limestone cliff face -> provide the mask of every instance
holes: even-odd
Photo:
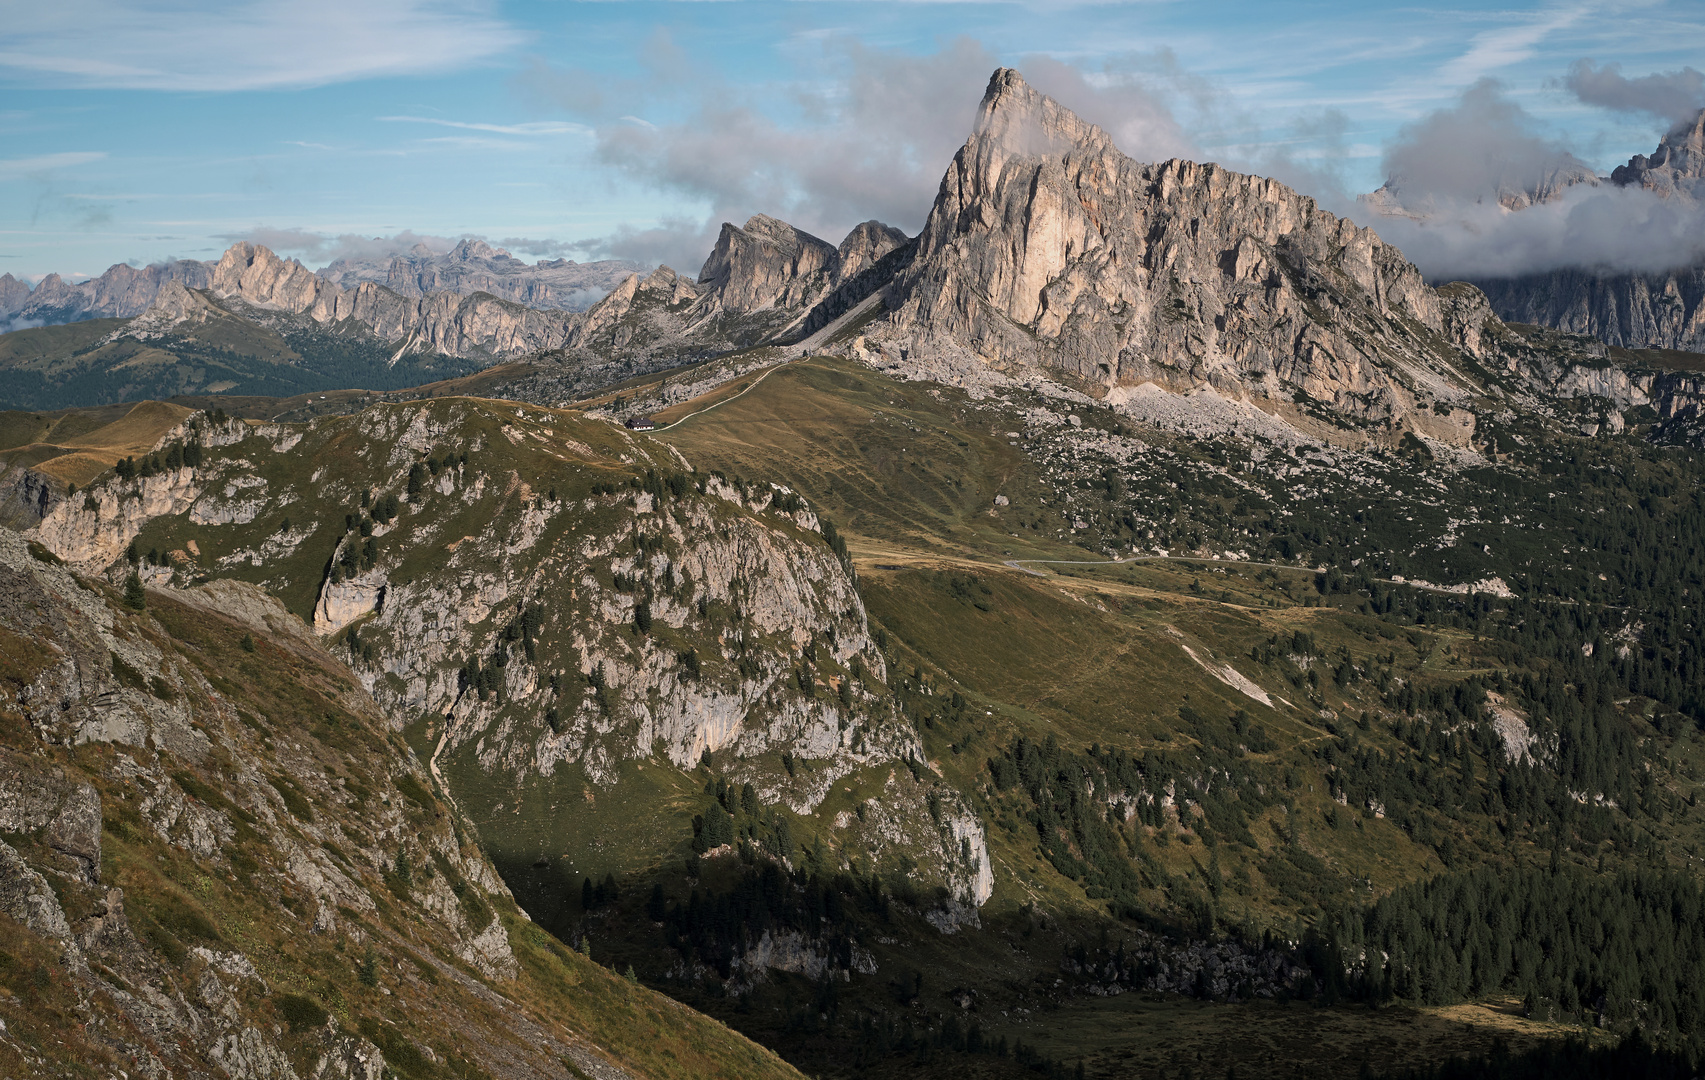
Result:
[[[319,324],[336,324],[348,319],[363,324],[381,338],[396,343],[403,349],[459,356],[512,356],[559,347],[567,340],[571,318],[562,312],[533,310],[486,294],[433,293],[416,299],[405,298],[373,282],[362,282],[350,290],[314,273],[293,260],[284,260],[266,248],[244,242],[230,248],[213,270],[210,288],[215,297],[237,300],[253,307],[307,316]]]
[[[98,277],[76,284],[66,283],[58,274],[50,274],[31,291],[8,276],[0,282],[0,317],[10,315],[22,320],[56,323],[96,318],[130,318],[147,311],[162,288],[171,282],[192,289],[206,289],[210,280],[210,264],[185,260],[139,268],[118,263]]]
[[[724,222],[716,245],[700,272],[698,283],[708,294],[706,309],[748,313],[769,307],[803,308],[814,302],[827,287],[840,255],[834,246],[779,220],[760,214],[749,219],[743,228]]]
[[[1705,200],[1705,110],[1701,110],[1690,123],[1679,126],[1668,132],[1652,155],[1634,155],[1626,165],[1613,170],[1611,180],[1621,186],[1636,185],[1666,197],[1676,197],[1694,201]]]
[[[902,231],[872,219],[856,226],[839,245],[833,273],[833,283],[838,286],[848,281],[892,252],[907,245],[911,241]]]
[[[30,298],[31,290],[27,284],[15,278],[9,272],[0,276],[0,317],[9,317],[20,311]]]
[[[948,170],[911,264],[887,290],[887,319],[867,332],[871,342],[887,353],[966,352],[992,366],[1043,364],[1110,387],[1149,381],[1179,388],[1208,384],[1233,394],[1284,398],[1298,391],[1347,413],[1390,420],[1409,411],[1416,397],[1460,398],[1464,380],[1444,366],[1431,346],[1446,328],[1438,297],[1397,250],[1276,181],[1183,160],[1144,165],[1119,154],[1108,136],[1002,69],[991,79],[974,132]]]

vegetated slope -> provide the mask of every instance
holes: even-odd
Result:
[[[1699,645],[1695,623],[1699,452],[1651,445],[1655,415],[1616,437],[1581,438],[1575,417],[1508,414],[1482,429],[1485,455],[1461,456],[1419,439],[1382,452],[1353,452],[1229,414],[1201,399],[1154,426],[1092,403],[1049,403],[1016,386],[977,400],[922,383],[897,384],[855,367],[813,362],[784,368],[746,395],[658,436],[725,470],[764,463],[841,522],[859,559],[872,616],[898,651],[890,664],[936,689],[909,707],[935,760],[989,819],[997,888],[984,922],[995,919],[1012,885],[1065,911],[1092,909],[1257,938],[1265,926],[1295,940],[1314,921],[1320,942],[1303,950],[1323,994],[1436,1002],[1512,994],[1535,1016],[1581,1016],[1696,1046],[1686,969],[1700,953],[1702,929],[1690,915],[1662,932],[1636,919],[1594,959],[1577,939],[1517,936],[1510,957],[1478,956],[1478,940],[1439,947],[1405,911],[1454,922],[1501,905],[1506,937],[1525,910],[1574,926],[1550,883],[1483,900],[1471,876],[1428,893],[1405,893],[1342,924],[1316,921],[1419,876],[1555,864],[1567,896],[1599,889],[1628,909],[1673,890],[1684,910],[1700,893],[1687,868],[1698,846]],[[1051,567],[1066,578],[1040,579],[1002,565],[1008,557],[1103,561],[1123,553],[1125,565]],[[1389,965],[1364,965],[1361,942],[1397,932]],[[1135,561],[1164,548],[1171,560]]]
[[[269,595],[228,580],[189,590],[122,588],[72,573],[42,546],[0,529],[0,925],[0,1070],[10,1076],[213,1075],[253,1078],[398,1076],[418,1080],[564,1076],[797,1076],[761,1048],[571,952],[521,915],[463,819],[349,671]]]

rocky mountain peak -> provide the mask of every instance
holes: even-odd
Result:
[[[760,214],[749,219],[743,228],[724,222],[715,248],[702,268],[697,282],[712,294],[714,306],[724,311],[747,312],[778,306],[795,306],[809,302],[822,288],[839,255],[834,245],[776,219]]]
[[[890,356],[937,365],[1050,366],[1102,385],[1115,397],[1147,381],[1178,390],[1211,385],[1225,394],[1283,405],[1301,393],[1353,415],[1428,424],[1413,407],[1420,384],[1427,396],[1456,394],[1422,337],[1449,332],[1440,299],[1396,249],[1275,180],[1182,160],[1142,165],[1119,152],[1105,132],[1028,86],[1017,73],[1002,68],[991,79],[975,129],[947,171],[911,262],[885,291],[885,319],[866,332],[867,343]]]
[[[1705,110],[1701,110],[1690,123],[1679,125],[1665,136],[1651,155],[1634,155],[1626,165],[1617,167],[1612,174],[1612,180],[1621,186],[1638,185],[1664,196],[1678,195],[1687,198],[1705,198]]]
[[[509,258],[511,253],[499,248],[495,248],[481,240],[473,239],[464,239],[448,255],[451,260],[463,261],[478,259]]]
[[[886,255],[908,243],[910,239],[903,231],[871,219],[856,226],[839,245],[835,279],[837,284],[851,278]]]
[[[266,247],[242,240],[227,250],[211,273],[211,287],[218,296],[237,296],[252,304],[295,312],[304,311],[312,307],[322,284],[317,276],[296,260],[285,260]]]
[[[1082,119],[1055,101],[1031,87],[1016,70],[1001,67],[993,73],[980,106],[972,137],[967,145],[980,144],[1023,155],[1062,153],[1075,148],[1088,152],[1117,152],[1110,137],[1099,127]]]

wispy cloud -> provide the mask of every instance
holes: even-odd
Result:
[[[70,168],[90,163],[108,157],[105,152],[91,151],[87,152],[66,152],[11,159],[0,159],[0,178],[44,173],[59,169]]]
[[[516,136],[535,136],[568,134],[583,135],[592,134],[593,129],[583,124],[560,121],[525,122],[516,124],[503,124],[457,121],[430,117],[408,116],[380,116],[375,119],[384,122],[426,124],[452,128]]]
[[[264,0],[193,0],[168,6],[139,0],[57,0],[53,3],[5,5],[5,47],[0,49],[0,76],[11,82],[37,86],[205,91],[251,90],[315,86],[385,75],[433,73],[470,66],[521,45],[525,35],[491,14],[482,0],[300,0],[286,5]]]
[[[1517,24],[1484,31],[1473,36],[1466,52],[1444,64],[1439,70],[1439,77],[1447,84],[1459,84],[1472,82],[1484,76],[1530,59],[1538,53],[1538,47],[1546,38],[1580,20],[1586,13],[1585,8],[1573,7],[1547,11]]]

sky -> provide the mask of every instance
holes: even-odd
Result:
[[[1679,115],[1705,105],[1705,5],[1693,0],[1634,3],[1381,5],[1376,3],[1044,2],[464,2],[453,0],[174,0],[0,0],[0,271],[32,282],[52,271],[72,278],[174,258],[212,259],[237,239],[254,239],[316,267],[337,257],[480,236],[525,258],[629,258],[697,272],[721,222],[765,211],[835,241],[868,217],[916,232],[994,67],[1005,64],[1108,130],[1125,152],[1143,161],[1185,156],[1278,177],[1340,211],[1386,180],[1388,166],[1455,173],[1429,181],[1444,198],[1491,156],[1571,153],[1600,173],[1652,148]],[[1538,247],[1592,242],[1535,214]],[[1659,223],[1655,236],[1691,244],[1698,222]],[[1457,239],[1495,227],[1465,220]],[[1435,234],[1395,241],[1424,251]]]

